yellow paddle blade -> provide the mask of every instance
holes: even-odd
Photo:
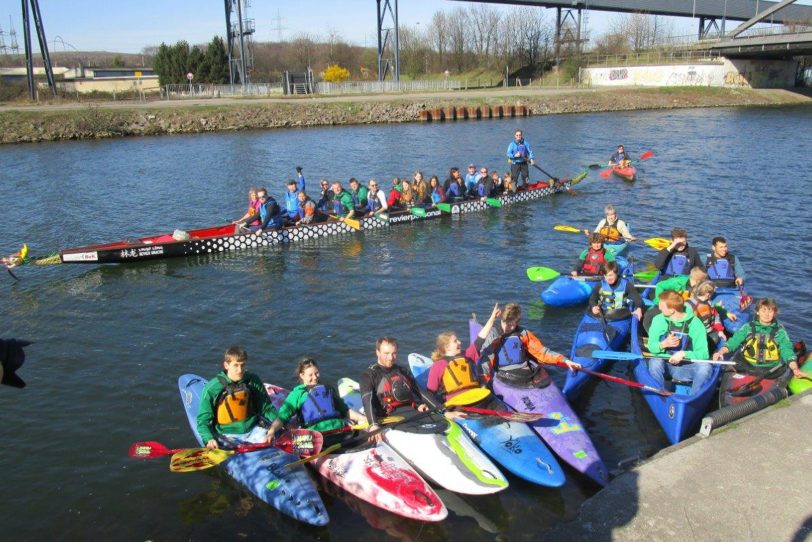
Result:
[[[380,422],[381,425],[385,425],[394,423],[402,421],[405,419],[403,416],[390,416],[382,419]],[[365,429],[369,426],[368,422],[362,422],[357,424],[349,426],[353,430],[358,430]]]
[[[583,231],[579,229],[571,226],[565,225],[555,225],[553,230],[568,232],[576,233],[580,233]]]
[[[668,239],[662,238],[652,238],[644,240],[644,243],[656,250],[661,250],[667,248],[671,243]]]
[[[170,464],[170,471],[175,472],[189,472],[211,468],[221,463],[234,454],[234,451],[217,449],[199,448],[196,449],[192,448],[174,454],[171,459]]]
[[[17,257],[18,257],[23,260],[27,257],[28,252],[28,248],[27,244],[24,244],[20,251],[18,252]]]
[[[489,396],[491,392],[486,388],[472,388],[474,389],[467,390],[446,401],[444,406],[462,406],[471,405],[483,400]]]
[[[361,224],[359,220],[357,220],[349,218],[342,218],[342,221],[349,226],[354,229],[359,230],[361,229]]]

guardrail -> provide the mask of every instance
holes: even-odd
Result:
[[[353,94],[399,92],[409,92],[427,90],[459,90],[463,88],[463,83],[457,80],[445,79],[441,80],[384,81],[348,81],[340,83],[319,82],[315,84],[315,94]]]
[[[281,83],[252,83],[244,86],[239,84],[231,85],[193,84],[172,84],[161,86],[162,97],[166,99],[219,98],[217,97],[250,96],[258,97],[262,96],[281,95],[282,91]]]
[[[694,50],[681,50],[667,50],[645,51],[620,55],[599,55],[587,54],[582,57],[587,66],[602,65],[625,64],[645,64],[668,63],[676,63],[688,61],[714,61],[719,59],[719,55],[705,50],[694,51]]]

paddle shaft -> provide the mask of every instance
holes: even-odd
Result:
[[[534,167],[550,178],[554,181],[559,181],[559,178],[552,175],[547,172],[541,168],[541,167],[534,163],[533,166]]]
[[[536,421],[542,418],[543,414],[537,413],[516,412],[510,411],[496,410],[474,407],[462,406],[457,408],[462,411],[488,416],[498,417],[510,421],[516,421],[527,422]]]
[[[671,395],[674,393],[667,390],[659,389],[615,376],[589,370],[582,367],[580,370],[590,375],[609,381],[655,393],[665,396]]]

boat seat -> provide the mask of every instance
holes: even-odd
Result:
[[[666,388],[670,391],[672,391],[677,394],[686,395],[691,395],[692,380],[672,379],[666,381]]]

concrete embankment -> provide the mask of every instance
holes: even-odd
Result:
[[[784,105],[812,103],[808,95],[785,90],[730,89],[681,87],[653,89],[634,88],[614,89],[498,89],[398,95],[302,98],[230,99],[133,103],[112,102],[91,105],[70,103],[51,103],[43,105],[0,105],[0,143],[37,142],[150,135],[159,135],[315,126],[415,122],[426,118],[426,111],[471,109],[515,111],[530,115],[700,107]]]
[[[688,541],[778,541],[799,542],[812,539],[812,473],[808,461],[812,454],[812,392],[807,392],[724,427],[707,438],[695,437],[661,452],[645,463],[619,476],[600,492],[584,503],[576,519],[559,525],[544,533],[540,540],[548,541],[679,542]]]

